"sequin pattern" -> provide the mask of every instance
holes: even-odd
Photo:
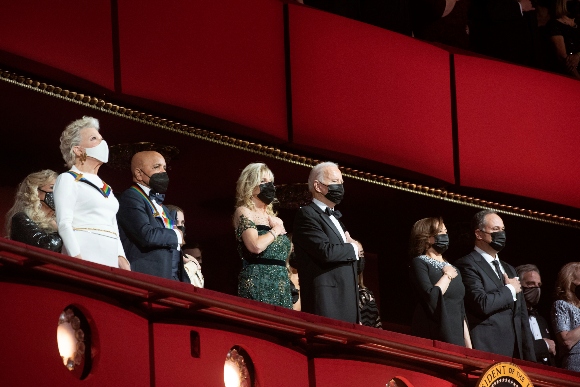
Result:
[[[430,257],[426,255],[422,255],[417,257],[420,258],[420,259],[432,265],[437,268],[442,269],[447,265],[451,265],[447,262],[445,262],[439,261]]]
[[[552,315],[552,323],[557,333],[565,331],[571,331],[580,325],[580,309],[571,303],[562,300],[558,300],[553,304]],[[569,350],[562,345],[559,349],[563,355],[562,364],[564,368],[575,371],[580,372],[580,345],[577,343]]]
[[[256,225],[249,219],[241,214],[238,226],[236,230],[236,238],[238,242],[238,252],[242,260],[242,269],[238,278],[238,296],[292,309],[292,303],[290,281],[288,272],[285,266],[258,264],[250,263],[254,258],[268,259],[285,262],[291,247],[290,241],[286,235],[280,235],[263,251],[259,254],[250,253],[242,241],[242,233],[247,229],[252,228],[256,229],[259,235],[263,235],[269,232],[270,227],[263,225]]]

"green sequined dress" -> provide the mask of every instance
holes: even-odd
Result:
[[[238,252],[242,260],[242,269],[238,278],[238,296],[292,309],[292,304],[290,280],[285,263],[291,248],[291,243],[286,235],[281,235],[264,250],[259,255],[249,252],[242,240],[242,233],[249,228],[255,228],[260,236],[268,233],[271,227],[263,225],[257,225],[242,214],[236,233],[238,244]]]

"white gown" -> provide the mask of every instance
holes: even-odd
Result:
[[[95,188],[84,182],[78,181],[69,173],[65,172],[58,176],[54,188],[54,196],[58,231],[63,241],[63,253],[72,256],[80,255],[85,260],[113,267],[118,267],[118,256],[126,257],[120,240],[116,217],[119,204],[112,191],[107,198]],[[103,182],[96,174],[83,173],[73,166],[70,170],[82,175],[86,179],[100,188],[103,187]]]

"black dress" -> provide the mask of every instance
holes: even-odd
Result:
[[[19,212],[12,217],[11,226],[10,239],[38,247],[56,252],[61,252],[63,243],[61,238],[57,232],[47,232],[41,228],[23,212]]]
[[[446,292],[442,294],[441,289],[433,284],[438,282],[442,275],[442,269],[447,263],[441,262],[424,255],[413,258],[410,269],[411,282],[418,299],[418,304],[415,310],[412,323],[412,335],[459,345],[465,347],[464,336],[464,324],[465,316],[464,301],[465,289],[459,271],[457,277],[452,280]]]

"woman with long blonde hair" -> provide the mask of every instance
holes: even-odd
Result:
[[[288,308],[292,308],[290,281],[286,267],[286,259],[289,254],[291,246],[281,219],[277,217],[273,209],[276,189],[273,183],[274,177],[270,169],[264,163],[251,163],[243,170],[237,182],[236,193],[236,208],[233,218],[233,223],[238,243],[238,252],[242,260],[242,268],[238,280],[238,296]]]
[[[5,230],[10,239],[38,247],[57,252],[61,251],[63,243],[61,238],[57,232],[54,207],[53,188],[58,174],[51,170],[43,170],[29,175],[19,184],[15,197],[14,206],[6,213]]]

